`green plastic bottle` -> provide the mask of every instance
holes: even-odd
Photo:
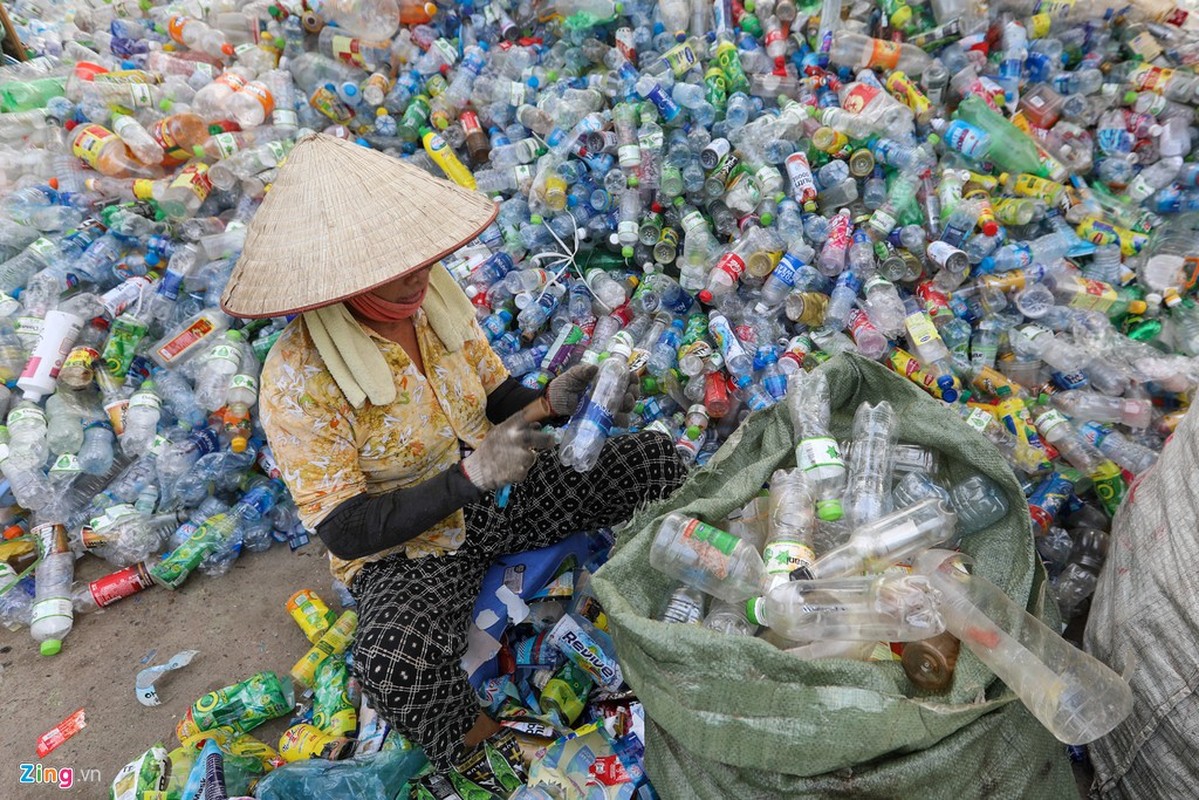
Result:
[[[1049,178],[1049,171],[1040,158],[1034,142],[1022,131],[988,106],[981,98],[971,94],[962,100],[955,113],[955,117],[984,130],[991,136],[991,145],[987,158],[1004,170],[1013,173],[1025,172]]]

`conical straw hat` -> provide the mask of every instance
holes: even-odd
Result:
[[[419,168],[357,144],[322,134],[304,136],[291,152],[249,226],[243,251],[220,300],[222,308],[231,315],[249,318],[282,316],[328,305],[369,290],[443,258],[480,234],[496,216],[499,208],[490,198],[433,176]]]

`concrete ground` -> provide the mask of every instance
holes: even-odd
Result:
[[[169,749],[178,746],[173,730],[192,702],[206,692],[236,682],[262,670],[275,670],[283,677],[310,645],[285,609],[286,599],[299,588],[311,588],[337,610],[324,548],[315,541],[293,552],[278,543],[265,553],[242,555],[227,575],[216,579],[196,574],[176,593],[156,587],[98,613],[78,618],[59,656],[43,658],[25,628],[15,634],[0,627],[0,797],[6,800],[70,797],[105,798],[116,771],[158,741]],[[188,667],[163,676],[157,685],[161,706],[145,707],[135,699],[135,675],[147,666],[164,663],[176,652],[189,649],[200,651]],[[81,706],[86,711],[86,727],[39,762],[35,750],[36,739]],[[74,768],[75,783],[71,789],[20,783],[22,763]],[[106,563],[87,555],[77,563],[77,577],[91,579],[111,570]],[[275,747],[286,723],[286,717],[255,730],[255,735]],[[83,781],[98,773],[99,780]]]

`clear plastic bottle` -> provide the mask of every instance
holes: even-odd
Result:
[[[794,570],[807,566],[816,558],[810,542],[815,525],[813,499],[804,475],[799,469],[776,470],[771,477],[768,512],[770,521],[769,534],[762,553],[771,586],[787,581]]]
[[[715,597],[732,602],[744,601],[761,593],[766,581],[765,565],[754,547],[733,535],[698,520],[676,512],[667,516],[662,523],[651,547],[650,562],[655,569]]]
[[[125,414],[125,427],[120,436],[120,445],[123,453],[128,456],[135,457],[142,455],[147,451],[155,437],[161,416],[162,401],[157,393],[154,381],[146,380],[131,396]]]
[[[848,542],[823,554],[807,568],[796,572],[795,579],[818,579],[833,578],[865,572],[878,572],[893,564],[952,537],[956,531],[957,518],[950,505],[934,497],[879,518],[854,530]]]
[[[73,626],[73,608],[71,598],[71,585],[73,580],[75,557],[69,546],[66,527],[59,522],[44,522],[30,531],[37,541],[42,556],[35,574],[35,600],[32,611],[31,636],[39,643],[40,653],[44,656],[56,655],[61,649],[62,641],[70,632]]]
[[[659,616],[659,621],[676,624],[701,624],[704,618],[704,611],[706,598],[702,592],[697,589],[686,584],[680,584],[670,595],[663,611]]]
[[[1012,689],[1030,711],[1057,739],[1068,744],[1086,744],[1106,734],[1130,714],[1133,701],[1131,690],[1123,679],[1096,659],[1066,641],[985,578],[967,573],[954,553],[932,549],[917,558],[913,570],[928,577],[933,588],[942,594],[941,612],[947,629]]]
[[[788,394],[787,400],[797,441],[796,458],[799,469],[803,471],[816,501],[817,516],[822,520],[833,521],[841,519],[843,515],[842,497],[846,483],[846,470],[838,443],[829,433],[828,422],[831,413],[829,388],[826,375],[818,372],[811,375],[808,380],[798,383],[795,389]]]
[[[950,501],[958,520],[957,535],[961,537],[980,531],[1004,518],[1009,510],[1008,501],[998,486],[986,476],[974,475],[954,485],[949,489]]]
[[[849,451],[847,486],[843,503],[846,521],[852,526],[859,527],[892,511],[891,485],[895,446],[898,437],[897,420],[890,402],[883,401],[876,405],[863,403],[855,413],[853,427],[853,441]]]
[[[45,463],[49,455],[47,423],[46,416],[42,408],[28,400],[22,400],[9,413],[7,418],[8,444],[9,452],[7,458],[16,467],[26,467],[39,470]]]
[[[829,58],[832,64],[858,69],[866,67],[898,70],[918,78],[932,62],[932,57],[915,45],[876,39],[859,33],[843,30],[833,35]]]
[[[223,335],[204,356],[195,380],[195,399],[201,408],[207,411],[213,411],[225,405],[231,378],[238,373],[241,366],[242,356],[241,344],[242,336],[240,332],[235,330],[227,330]]]
[[[628,378],[628,360],[635,345],[628,331],[618,331],[609,343],[608,356],[601,364],[589,394],[567,425],[567,431],[559,445],[559,458],[562,464],[585,473],[595,466],[612,425],[612,416],[619,408]]]
[[[939,597],[927,578],[917,575],[888,575],[792,581],[775,587],[763,597],[749,600],[746,605],[747,615],[752,622],[770,627],[775,633],[795,641],[847,640],[854,641],[916,641],[940,634],[945,627],[938,609]]]
[[[1152,402],[1146,399],[1112,397],[1083,390],[1068,390],[1053,394],[1049,399],[1054,407],[1073,418],[1087,421],[1119,423],[1134,429],[1145,429],[1152,422],[1153,412]]]
[[[721,600],[715,600],[711,605],[711,609],[702,622],[703,627],[726,635],[743,636],[754,636],[758,626],[750,621],[745,614],[745,602],[732,602]]]
[[[106,420],[100,420],[91,423],[85,429],[83,443],[78,452],[80,469],[86,474],[95,475],[105,475],[114,463],[114,437],[112,425]]]

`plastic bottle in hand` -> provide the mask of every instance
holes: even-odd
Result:
[[[71,589],[74,571],[75,557],[69,546],[66,527],[62,523],[49,522],[38,525],[31,532],[37,541],[41,554],[41,559],[35,572],[35,598],[30,629],[31,635],[40,645],[40,653],[45,656],[51,656],[60,652],[63,639],[70,633],[73,625],[73,612]]]
[[[830,413],[830,393],[827,378],[822,372],[811,374],[806,381],[799,382],[794,390],[788,393],[787,401],[798,442],[796,453],[797,464],[804,474],[815,499],[817,516],[823,521],[836,521],[843,517],[842,497],[846,483],[846,471],[838,443],[831,435],[828,428]]]
[[[634,346],[632,336],[626,331],[618,331],[609,342],[608,356],[601,364],[589,394],[583,400],[567,426],[567,431],[559,445],[559,458],[562,464],[585,473],[595,466],[612,425],[612,417],[619,410],[628,382],[628,361]]]
[[[721,599],[736,603],[761,594],[766,579],[765,566],[761,557],[753,546],[731,534],[680,513],[672,513],[664,519],[651,546],[650,563],[656,570]]]
[[[840,640],[859,641],[916,641],[937,635],[945,629],[938,609],[939,595],[924,576],[887,574],[875,576],[845,577],[827,580],[804,580],[787,582],[775,587],[764,596],[746,601],[747,615],[752,622],[766,626],[787,639],[798,641]]]
[[[844,509],[847,522],[855,528],[892,511],[890,489],[894,459],[894,451],[897,440],[897,420],[889,402],[883,401],[874,406],[868,403],[861,404],[854,416],[852,444],[849,451],[847,486],[844,499]]]
[[[947,629],[1012,689],[1030,711],[1057,739],[1068,744],[1086,744],[1108,733],[1129,715],[1132,709],[1132,693],[1125,680],[1090,655],[1070,644],[986,579],[966,572],[957,553],[931,549],[916,559],[913,570],[928,577],[933,588],[942,593],[941,612]]]
[[[797,571],[793,577],[797,579],[824,579],[869,572],[879,572],[896,563],[953,536],[956,529],[957,519],[950,505],[937,498],[928,498],[908,507],[879,518],[854,530],[848,542],[824,554],[806,569]]]

